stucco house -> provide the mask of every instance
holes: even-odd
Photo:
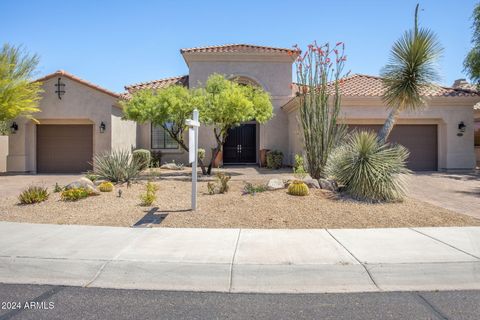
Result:
[[[270,93],[274,109],[274,117],[264,125],[251,121],[231,130],[223,152],[223,163],[228,164],[254,164],[259,162],[261,150],[281,150],[285,156],[285,164],[291,164],[294,154],[302,151],[300,128],[297,120],[299,99],[296,95],[296,85],[292,84],[292,65],[296,57],[291,49],[239,44],[201,47],[180,50],[189,70],[187,75],[128,85],[124,94],[117,94],[62,71],[56,72],[41,79],[45,91],[40,104],[41,112],[35,116],[40,123],[17,120],[18,129],[10,135],[7,170],[13,172],[81,172],[89,169],[88,160],[96,153],[124,148],[142,148],[161,152],[163,161],[175,160],[184,163],[188,163],[188,157],[162,129],[148,124],[142,124],[121,120],[122,112],[118,100],[127,98],[137,90],[162,88],[175,84],[193,87],[201,86],[212,73],[219,73],[241,82],[257,85]],[[474,105],[480,102],[480,95],[473,89],[438,87],[425,93],[429,98],[429,106],[426,110],[415,113],[401,113],[390,140],[405,145],[410,151],[409,167],[415,170],[469,170],[475,168],[474,133]],[[342,120],[352,128],[378,129],[389,113],[381,99],[383,89],[381,79],[377,77],[357,74],[348,77],[342,85]],[[207,150],[207,157],[215,144],[210,128],[200,127],[199,146]]]

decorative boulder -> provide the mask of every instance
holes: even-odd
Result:
[[[319,189],[321,188],[319,182],[317,180],[313,179],[306,179],[303,181],[309,188],[314,189]]]
[[[338,191],[338,185],[336,182],[336,181],[328,179],[318,179],[318,183],[319,183],[321,189],[332,191]]]
[[[184,168],[175,163],[166,163],[160,166],[161,169],[174,170],[181,170]]]
[[[270,190],[276,190],[285,188],[283,180],[279,179],[270,179],[267,185],[267,189]]]
[[[65,190],[67,190],[77,188],[83,188],[93,193],[98,194],[98,190],[95,187],[94,183],[90,180],[87,178],[83,177],[65,186]]]

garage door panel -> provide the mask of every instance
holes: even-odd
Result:
[[[433,171],[437,170],[437,162],[438,152],[437,146],[438,142],[437,135],[437,125],[395,125],[390,135],[388,140],[393,143],[397,143],[406,147],[410,152],[410,154],[407,165],[410,169],[418,171]],[[373,130],[377,132],[381,129],[382,125],[349,125],[349,130]]]
[[[91,170],[91,164],[93,152],[93,125],[37,125],[37,172],[42,173],[77,173]]]

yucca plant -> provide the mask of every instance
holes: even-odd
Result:
[[[143,163],[135,160],[128,150],[116,150],[109,153],[105,153],[94,156],[93,160],[94,166],[94,172],[99,178],[114,182],[124,182],[130,185],[131,181],[135,179],[140,173]]]
[[[415,11],[414,27],[413,30],[406,31],[400,39],[395,42],[392,48],[389,62],[381,71],[382,80],[385,90],[382,98],[384,102],[390,109],[390,113],[379,135],[379,140],[386,141],[394,126],[396,118],[401,111],[415,111],[420,110],[426,107],[426,91],[433,86],[433,82],[439,79],[436,63],[443,50],[437,39],[436,35],[431,30],[424,28],[418,28],[418,11],[419,7],[417,3]]]
[[[403,146],[384,143],[379,140],[376,134],[370,131],[364,131],[360,132],[354,131],[347,139],[345,143],[334,150],[329,158],[326,168],[326,173],[340,184],[344,186],[344,190],[355,199],[371,202],[386,202],[402,200],[405,196],[406,186],[406,177],[411,171],[405,167],[410,152]]]

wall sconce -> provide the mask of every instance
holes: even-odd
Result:
[[[463,136],[463,135],[466,130],[466,126],[462,120],[458,125],[458,131],[457,136]]]
[[[57,93],[59,100],[65,93],[65,84],[61,82],[61,78],[58,78],[57,83],[55,85],[56,88],[55,93]]]
[[[15,134],[18,130],[18,124],[15,122],[13,122],[10,127],[10,130],[12,134]]]
[[[99,127],[100,131],[100,133],[104,133],[106,129],[106,124],[102,121]]]

